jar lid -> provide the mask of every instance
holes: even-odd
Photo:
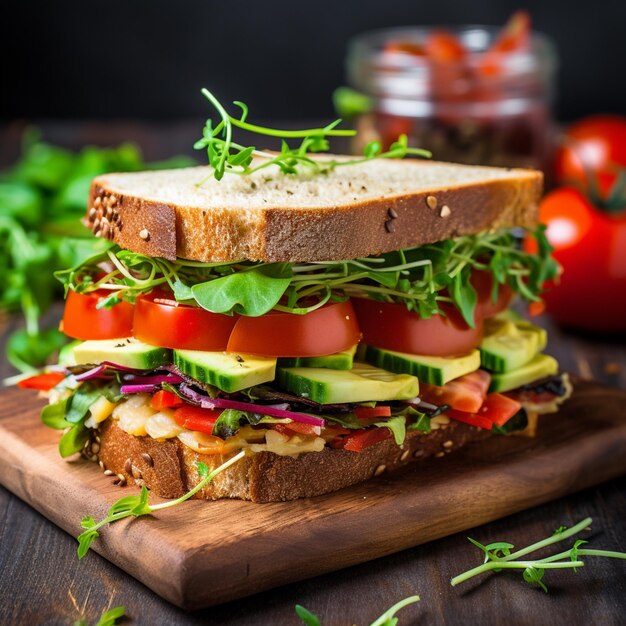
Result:
[[[500,28],[483,26],[447,27],[408,27],[380,30],[364,33],[350,40],[348,44],[347,69],[349,83],[357,89],[372,96],[411,99],[471,97],[473,93],[508,92],[547,94],[551,91],[552,80],[557,64],[557,56],[553,43],[544,35],[533,31],[527,49],[508,52],[490,53],[489,61],[498,68],[495,72],[484,72],[485,53],[500,33]],[[418,50],[434,30],[444,30],[455,35],[470,53],[466,59],[438,64],[428,57],[409,51],[413,45]],[[388,48],[391,42],[403,44],[393,49]]]

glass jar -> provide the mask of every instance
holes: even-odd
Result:
[[[379,138],[387,148],[402,132],[409,137],[409,145],[432,150],[433,159],[463,163],[518,167],[537,167],[549,173],[553,141],[552,136],[551,110],[556,59],[555,48],[545,36],[533,32],[526,50],[489,55],[489,66],[484,54],[498,35],[500,29],[480,26],[446,27],[469,52],[463,60],[436,63],[424,55],[414,53],[411,49],[420,50],[432,29],[411,27],[376,31],[358,36],[349,43],[347,64],[348,78],[353,88],[371,97],[371,111],[359,116],[356,123],[361,144],[353,146],[358,151],[369,140]]]

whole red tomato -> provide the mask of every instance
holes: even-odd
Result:
[[[568,128],[558,151],[555,166],[555,176],[558,183],[578,185],[589,194],[595,194],[597,189],[599,196],[596,200],[606,201],[614,188],[620,170],[626,169],[626,117],[615,115],[597,115],[583,119]]]
[[[547,225],[546,236],[555,249],[553,255],[564,269],[558,285],[551,285],[544,295],[548,310],[555,318],[566,326],[595,331],[618,332],[626,331],[626,213],[611,215],[598,210],[580,191],[572,187],[561,187],[551,192],[543,199],[540,209],[540,221]]]

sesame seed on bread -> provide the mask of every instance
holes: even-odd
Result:
[[[212,178],[210,167],[198,167],[173,170],[101,175],[92,182],[85,224],[98,236],[109,239],[126,249],[172,260],[177,257],[205,262],[252,261],[314,261],[347,259],[377,254],[493,229],[536,226],[543,180],[540,171],[472,166],[409,159],[403,160],[379,160],[334,169],[323,176],[304,172],[295,176],[285,175],[272,166],[249,176],[226,174],[220,182]]]

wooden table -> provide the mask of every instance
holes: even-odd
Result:
[[[124,623],[143,624],[298,625],[293,606],[300,603],[319,616],[323,625],[366,625],[401,598],[417,593],[423,601],[400,612],[400,624],[551,624],[624,624],[626,612],[626,566],[624,561],[588,558],[587,567],[577,572],[563,571],[547,572],[548,595],[523,583],[519,572],[481,577],[456,588],[449,587],[449,578],[480,563],[478,551],[465,540],[467,534],[485,543],[503,539],[522,546],[549,535],[559,525],[571,525],[587,516],[593,517],[593,547],[626,551],[626,476],[600,486],[468,531],[381,559],[189,615],[161,599],[124,572],[92,552],[81,563],[76,559],[75,540],[7,491],[0,488],[0,624],[70,624],[83,614],[93,624],[107,607],[124,605],[130,620]],[[549,350],[566,370],[626,389],[626,343],[615,338],[600,340],[564,333],[545,318],[540,321],[549,329]],[[155,140],[152,128],[111,126],[113,143],[128,135],[148,146],[158,146],[149,156],[167,157],[166,146],[181,146],[187,136],[194,136],[187,124],[160,131],[160,140]],[[69,146],[103,137],[101,126],[66,125],[50,127],[53,138],[70,137]],[[0,144],[5,162],[13,150],[7,141],[18,136],[14,130],[0,130]],[[0,338],[0,354],[4,353],[6,334],[20,322],[10,319]],[[0,378],[14,373],[3,357],[0,361]]]

